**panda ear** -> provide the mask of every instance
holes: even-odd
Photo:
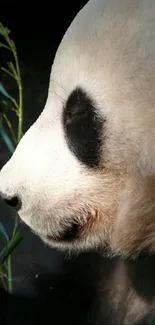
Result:
[[[101,119],[93,101],[85,91],[79,87],[73,91],[68,98],[64,107],[62,119],[63,126],[66,140],[69,148],[72,152],[78,159],[82,163],[90,167],[99,166],[100,160],[102,141],[102,136],[103,120]]]

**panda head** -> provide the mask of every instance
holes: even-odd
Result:
[[[58,49],[52,68],[47,101],[44,110],[37,120],[26,133],[21,140],[9,162],[2,169],[0,175],[0,188],[1,196],[11,205],[17,209],[22,220],[49,245],[64,249],[74,250],[95,248],[100,246],[112,255],[117,254],[123,256],[134,256],[140,253],[149,253],[155,251],[155,3],[151,0],[146,1],[138,0],[90,0],[75,18],[65,35]]]

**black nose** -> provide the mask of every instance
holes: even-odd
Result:
[[[9,198],[3,197],[3,195],[1,195],[2,198],[5,203],[6,203],[17,211],[21,209],[21,204],[22,206],[20,198],[17,196],[13,196],[15,197]]]

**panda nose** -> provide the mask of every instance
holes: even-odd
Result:
[[[21,209],[22,204],[20,198],[18,196],[10,197],[12,198],[7,198],[2,194],[1,193],[1,197],[3,201],[11,207],[15,209],[17,212]]]

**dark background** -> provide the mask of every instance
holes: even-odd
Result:
[[[55,250],[47,248],[25,225],[22,229],[23,240],[12,255],[13,288],[14,298],[10,297],[3,292],[1,303],[3,310],[3,324],[36,324],[40,321],[47,321],[51,324],[100,324],[95,320],[95,316],[91,316],[95,304],[95,299],[98,295],[99,270],[102,269],[102,259],[96,252],[84,253],[77,256],[70,257]],[[54,2],[45,0],[41,2],[29,1],[7,1],[0,4],[0,22],[11,30],[11,36],[16,45],[20,62],[23,83],[24,95],[24,133],[35,120],[43,109],[46,100],[49,76],[52,63],[58,46],[64,33],[77,13],[87,1],[60,1]],[[2,221],[8,233],[11,233],[14,224],[13,213],[4,203],[0,203],[0,221]],[[16,91],[15,84],[1,72],[0,80],[8,91],[15,97]],[[10,156],[7,148],[2,139],[0,139],[0,166],[1,168]],[[0,49],[0,66],[5,66],[7,60],[12,59],[5,50]],[[15,128],[16,122],[14,115],[9,116]]]

